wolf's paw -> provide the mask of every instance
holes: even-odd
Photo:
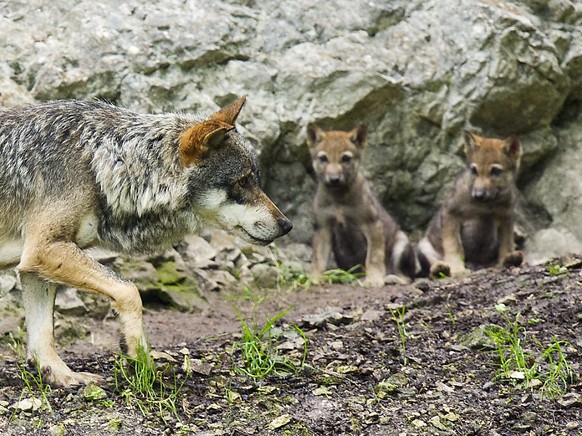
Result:
[[[501,264],[504,267],[520,266],[522,264],[523,260],[523,253],[520,251],[513,251],[508,253],[503,257]]]
[[[438,278],[451,277],[451,270],[450,266],[446,263],[441,261],[438,261],[431,265],[430,270],[430,277],[434,278]]]
[[[42,370],[44,378],[53,386],[68,387],[79,385],[86,385],[92,383],[100,385],[104,384],[105,381],[103,377],[95,374],[84,372],[75,372],[67,368],[67,370],[57,372],[52,370],[50,367],[43,367]]]

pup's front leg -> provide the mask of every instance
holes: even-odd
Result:
[[[445,265],[449,267],[451,277],[464,275],[467,271],[464,264],[464,251],[461,238],[461,221],[457,216],[448,215],[444,217],[442,225],[442,243],[444,255],[443,261]],[[436,264],[431,267],[431,273],[438,265]]]
[[[331,226],[327,225],[316,224],[316,226],[313,238],[313,249],[311,271],[312,276],[317,280],[321,279],[325,271],[326,271],[329,258],[331,252],[332,240],[332,231]]]
[[[147,348],[142,321],[142,303],[137,287],[89,257],[72,242],[58,241],[48,243],[44,240],[33,239],[29,237],[26,241],[21,261],[18,267],[25,292],[27,282],[33,291],[27,296],[28,301],[27,318],[31,318],[29,330],[32,330],[32,352],[36,354],[41,366],[49,368],[52,374],[50,378],[55,384],[66,385],[86,383],[93,378],[73,373],[58,357],[54,348],[54,340],[52,336],[52,328],[47,327],[52,320],[52,301],[54,301],[54,289],[51,295],[46,296],[47,291],[39,290],[39,286],[30,277],[41,277],[56,283],[61,283],[85,291],[101,294],[113,299],[113,308],[118,312],[121,325],[122,339],[126,352],[131,356],[136,356],[138,347]],[[41,321],[32,319],[36,312],[40,313]],[[46,341],[48,337],[49,342],[47,346],[38,344]]]
[[[498,224],[499,249],[497,266],[501,268],[505,267],[518,266],[523,262],[523,253],[514,249],[513,220],[509,218],[501,220]]]
[[[380,286],[384,285],[384,277],[386,272],[385,263],[385,237],[383,228],[383,224],[379,221],[375,221],[373,222],[362,226],[362,230],[367,240],[366,271],[366,278],[364,284],[368,286]]]

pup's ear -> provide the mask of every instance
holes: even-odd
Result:
[[[180,161],[185,168],[198,163],[205,153],[211,148],[219,146],[224,140],[226,133],[235,127],[216,119],[211,119],[199,124],[195,125],[182,134],[179,141],[179,155]]]
[[[521,143],[516,135],[511,135],[504,140],[503,149],[504,153],[516,164],[516,167],[519,167],[520,160],[523,152],[523,148]]]
[[[212,117],[210,118],[221,121],[229,125],[234,126],[237,118],[246,100],[246,96],[243,96],[231,104],[221,109],[217,112],[210,116]]]
[[[350,133],[350,139],[358,148],[362,148],[365,146],[366,142],[367,130],[367,126],[365,125],[359,125],[357,128],[353,129]]]
[[[312,147],[323,139],[325,135],[325,131],[313,123],[309,123],[307,127],[307,132],[308,144],[311,148]]]
[[[464,150],[465,157],[473,153],[478,146],[478,142],[476,137],[477,136],[467,130],[463,130],[464,142]]]
[[[510,157],[515,160],[520,159],[522,152],[522,146],[519,140],[516,135],[512,135],[504,140],[503,151]]]

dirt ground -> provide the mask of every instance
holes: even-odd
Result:
[[[35,411],[14,405],[39,391],[29,390],[17,376],[17,355],[4,347],[0,353],[0,433],[4,435],[62,434],[71,435],[139,434],[258,435],[332,435],[351,434],[374,435],[582,435],[582,384],[580,379],[582,354],[582,258],[561,259],[562,271],[549,271],[547,266],[525,266],[504,271],[481,270],[459,280],[416,281],[413,285],[367,289],[359,286],[337,285],[226,295],[219,292],[209,295],[210,307],[202,313],[187,314],[146,308],[145,321],[152,347],[161,354],[157,362],[168,367],[182,384],[177,403],[177,416],[153,412],[144,414],[114,389],[113,366],[117,349],[117,321],[98,318],[85,319],[88,336],[61,350],[62,356],[74,369],[99,373],[107,379],[104,399],[86,399],[83,388],[53,389],[46,396],[53,410],[41,409]],[[541,395],[540,386],[526,386],[518,379],[495,378],[499,368],[496,353],[482,343],[470,344],[465,336],[484,324],[510,328],[494,305],[503,303],[510,320],[518,320],[524,348],[543,364],[542,350],[556,340],[568,342],[562,348],[575,376],[568,383],[566,394],[550,399]],[[272,375],[260,381],[241,374],[241,351],[232,345],[241,339],[241,325],[234,309],[235,305],[248,323],[255,321],[259,324],[286,309],[292,308],[279,322],[280,355],[298,361],[302,357],[303,341],[291,325],[297,325],[307,337],[307,355],[303,369],[294,375]],[[189,357],[191,373],[183,369],[184,355]]]

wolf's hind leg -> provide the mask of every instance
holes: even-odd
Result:
[[[80,384],[86,384],[90,382],[103,382],[101,377],[87,373],[77,373],[72,371],[57,354],[54,341],[53,318],[54,303],[56,292],[56,284],[45,280],[34,273],[20,272],[20,279],[22,290],[22,297],[25,310],[25,316],[28,334],[27,360],[30,365],[34,365],[38,362],[40,370],[45,380],[54,385],[65,386]]]

